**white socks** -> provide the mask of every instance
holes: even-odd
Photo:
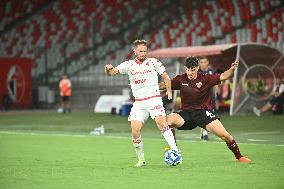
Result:
[[[163,136],[167,142],[171,149],[173,149],[178,150],[177,145],[175,141],[174,136],[172,132],[170,127],[168,126],[167,126],[163,128],[162,131],[161,130]]]
[[[139,160],[145,160],[144,155],[144,148],[143,143],[141,139],[141,136],[138,137],[140,138],[134,139],[132,136],[132,142],[135,149],[135,151]]]
[[[201,129],[201,135],[204,135],[202,136],[207,135],[208,135],[208,133],[205,129]]]
[[[178,150],[177,145],[175,141],[174,136],[172,132],[170,127],[168,126],[165,127],[161,130],[163,136],[167,142],[171,149]],[[136,139],[135,140],[132,136],[132,142],[135,149],[135,151],[139,160],[145,160],[144,153],[144,147],[142,139],[141,141],[141,136],[140,136]]]

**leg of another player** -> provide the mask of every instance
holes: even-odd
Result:
[[[217,119],[206,125],[206,129],[210,132],[211,132],[220,138],[224,141],[225,141],[228,147],[234,154],[237,160],[240,162],[248,163],[252,161],[251,160],[241,155],[239,148],[233,137],[228,133],[222,124],[218,119]]]
[[[173,128],[178,128],[182,126],[184,124],[184,120],[183,119],[179,114],[175,113],[172,113],[167,116],[167,121],[168,125],[172,128],[171,129],[176,143],[176,136],[175,129]],[[170,149],[170,147],[165,147],[165,149],[166,151]]]
[[[272,104],[270,102],[266,103],[263,107],[260,108],[261,113],[267,112],[268,111],[272,108]]]
[[[181,127],[184,123],[185,122],[184,120],[179,114],[175,113],[172,113],[168,115],[167,118],[167,122],[170,127],[174,127],[177,128]]]
[[[259,109],[255,107],[253,107],[253,111],[257,116],[261,116],[261,114],[268,111],[272,108],[272,104],[269,102],[266,103],[266,104]]]
[[[66,98],[63,103],[63,108],[64,106],[63,111],[65,114],[67,111],[67,103]]]
[[[134,166],[138,167],[145,166],[146,164],[144,154],[144,147],[143,142],[141,138],[141,129],[143,125],[144,124],[140,121],[134,120],[131,121],[132,135],[132,142],[135,149],[136,154],[138,158],[138,163]]]
[[[66,108],[68,113],[72,112],[71,111],[71,103],[69,98],[66,102]]]
[[[173,149],[177,150],[177,145],[175,139],[175,138],[172,131],[171,132],[171,128],[168,124],[165,116],[157,116],[156,118],[155,116],[155,121],[158,127],[161,131],[163,136],[167,142],[171,149]]]
[[[64,110],[64,102],[63,97],[61,97],[60,108],[61,108],[63,113],[65,113]]]
[[[208,135],[208,133],[205,129],[201,128],[201,132],[200,139],[204,141],[205,141],[209,140]]]

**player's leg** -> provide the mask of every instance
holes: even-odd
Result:
[[[172,113],[168,115],[167,118],[167,122],[168,124],[171,128],[171,130],[173,134],[175,140],[176,142],[176,135],[175,128],[177,128],[177,129],[181,127],[184,123],[185,122],[183,118],[177,113]],[[165,148],[165,152],[166,151],[170,149],[170,146],[166,146]]]
[[[269,111],[272,107],[272,106],[271,102],[267,102],[266,104],[259,109],[257,107],[253,107],[253,111],[257,116],[261,116],[262,113]]]
[[[156,124],[160,130],[163,136],[167,142],[171,149],[176,149],[177,151],[177,145],[173,134],[171,130],[171,128],[168,124],[166,118],[165,108],[163,107],[162,98],[155,98],[157,99],[153,99],[146,101],[151,118],[155,120]]]
[[[65,97],[64,104],[64,113],[67,113],[67,101]]]
[[[206,125],[206,129],[210,132],[211,132],[220,138],[224,141],[225,141],[228,147],[234,154],[237,160],[241,162],[247,163],[251,162],[251,160],[241,155],[241,153],[237,144],[233,137],[231,136],[229,132],[227,132],[222,123],[217,119],[215,119],[215,120]]]
[[[177,128],[181,127],[184,123],[185,122],[183,118],[177,113],[172,113],[168,115],[167,118],[167,122],[168,124],[171,128],[175,141],[176,141],[176,137],[175,128]]]
[[[171,129],[173,129],[167,124],[166,117],[164,116],[156,116],[155,119],[155,121],[159,129],[160,129],[163,136],[167,142],[171,149],[173,149],[177,150],[177,146],[175,138]]]
[[[209,140],[208,135],[208,133],[205,129],[201,128],[201,132],[200,137],[201,140],[205,141]]]
[[[69,114],[71,111],[71,105],[70,96],[68,96],[68,99],[66,101],[66,109]]]
[[[270,102],[266,103],[263,107],[260,108],[260,112],[263,113],[268,111],[272,108],[272,104]]]
[[[132,106],[131,111],[127,121],[130,121],[131,123],[132,135],[132,141],[138,160],[137,164],[134,166],[139,167],[146,165],[144,154],[144,146],[143,142],[141,138],[141,129],[145,120],[147,120],[148,116],[148,112],[145,110],[141,109],[140,105],[141,103],[134,102],[133,107]]]
[[[144,154],[144,147],[143,142],[141,138],[141,129],[143,125],[143,122],[137,120],[133,120],[131,121],[132,137],[132,142],[135,149],[136,154],[138,159],[138,163],[134,166],[139,167],[146,165]]]
[[[167,122],[170,127],[176,128],[180,128],[185,122],[185,121],[182,116],[177,113],[172,113],[168,115],[167,118]]]
[[[61,96],[61,108],[63,113],[65,113],[65,96]]]

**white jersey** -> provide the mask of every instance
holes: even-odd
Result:
[[[158,82],[158,74],[161,75],[165,72],[165,68],[160,61],[154,58],[147,58],[144,62],[140,62],[140,61],[136,59],[123,62],[115,68],[119,69],[120,74],[128,74],[131,87],[135,99],[146,99],[155,96],[160,95],[159,87]]]

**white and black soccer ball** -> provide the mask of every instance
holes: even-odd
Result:
[[[181,153],[176,150],[171,149],[169,150],[165,153],[165,163],[169,165],[174,166],[178,165],[182,163],[182,158]]]

